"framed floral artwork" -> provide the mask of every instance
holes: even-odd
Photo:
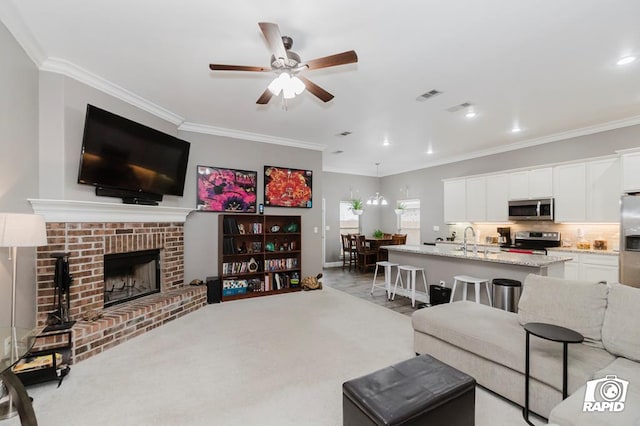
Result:
[[[196,209],[200,211],[222,212],[255,213],[256,209],[257,171],[251,171],[205,166],[197,165],[197,204]]]
[[[264,166],[264,202],[265,206],[278,207],[285,207],[308,208],[312,208],[312,170],[306,170],[268,166]]]

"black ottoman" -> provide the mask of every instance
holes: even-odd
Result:
[[[343,425],[355,426],[366,425],[426,425],[473,426],[475,421],[475,379],[428,355],[421,355],[361,377],[343,383]]]

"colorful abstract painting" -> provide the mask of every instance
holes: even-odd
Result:
[[[264,202],[265,206],[282,207],[312,208],[312,171],[269,166],[265,166],[264,172],[265,186],[265,191]]]
[[[204,166],[197,166],[197,204],[196,209],[202,211],[256,213],[256,207],[257,171],[250,171]]]

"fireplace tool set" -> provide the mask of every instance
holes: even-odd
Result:
[[[51,256],[56,259],[54,281],[56,291],[54,301],[55,311],[49,313],[47,317],[47,326],[44,330],[45,332],[70,328],[76,321],[71,321],[69,317],[70,303],[70,288],[73,278],[69,271],[69,257],[70,253],[55,253]]]

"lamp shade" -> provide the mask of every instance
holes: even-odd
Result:
[[[47,244],[46,229],[44,217],[40,215],[30,214],[4,213],[0,213],[0,247],[29,247],[42,246]]]

